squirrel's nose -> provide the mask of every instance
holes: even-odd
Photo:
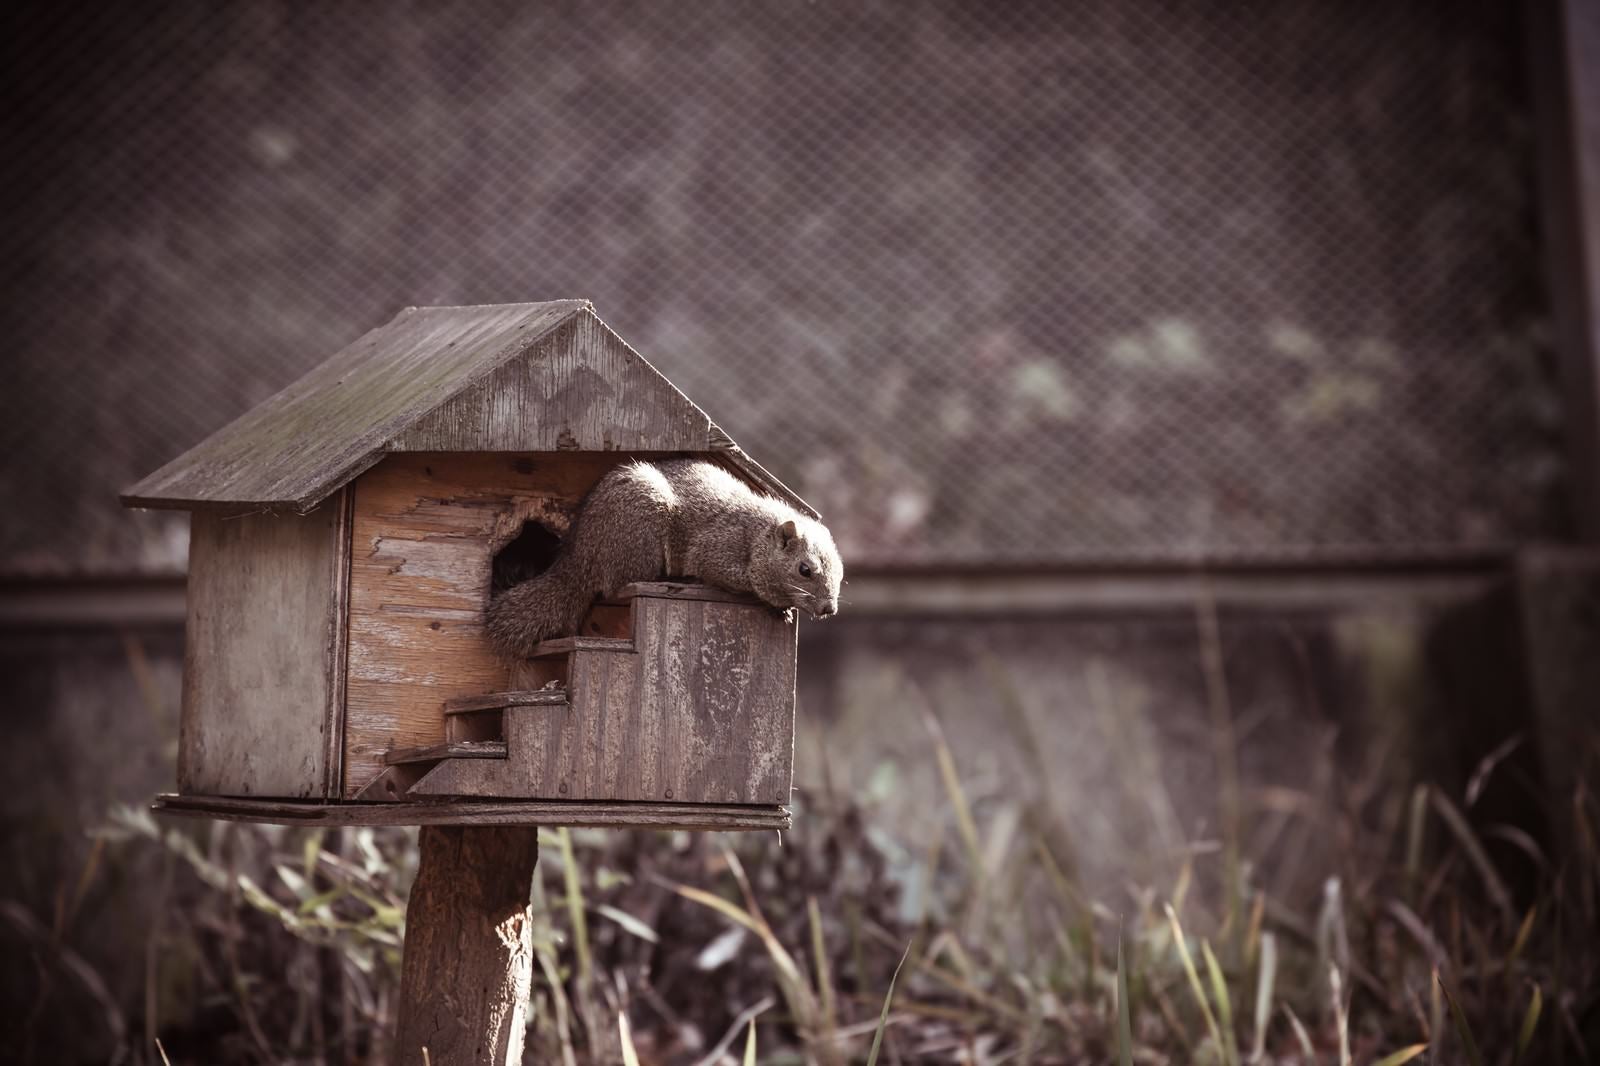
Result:
[[[828,617],[834,615],[837,611],[836,605],[831,601],[825,601],[818,606],[818,617]]]

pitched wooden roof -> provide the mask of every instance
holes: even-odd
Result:
[[[746,455],[691,401],[599,320],[585,299],[537,303],[407,309],[126,491],[121,498],[125,506],[161,508],[241,508],[307,511],[391,452],[604,450],[710,452],[760,486],[812,515],[812,509]]]

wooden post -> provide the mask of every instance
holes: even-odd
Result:
[[[1600,543],[1600,6],[1588,0],[1540,0],[1527,6],[1536,125],[1539,136],[1543,239],[1563,397],[1568,409],[1564,427],[1569,449],[1569,481],[1579,541]]]
[[[539,849],[536,826],[423,826],[420,831],[420,863],[408,906],[394,1063],[398,1066],[514,1066],[521,1063],[533,966],[529,899]]]

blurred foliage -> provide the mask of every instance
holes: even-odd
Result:
[[[1240,792],[1243,849],[1201,839],[1187,841],[1172,883],[1133,883],[1109,898],[1093,898],[1011,797],[970,801],[936,719],[926,713],[928,758],[940,766],[947,796],[937,832],[922,842],[887,838],[860,797],[825,791],[805,795],[785,836],[553,830],[541,833],[542,859],[532,894],[537,965],[528,1062],[736,1063],[755,1046],[763,1063],[990,1062],[1446,1063],[1583,1062],[1600,1049],[1600,806],[1594,793],[1600,737],[1590,739],[1583,779],[1568,800],[1573,839],[1541,842],[1527,827],[1478,824],[1474,806],[1517,743],[1490,753],[1459,796],[1422,784],[1407,788],[1330,771],[1296,794]],[[157,822],[143,810],[117,809],[97,836],[105,849],[155,849],[163,858],[162,908],[151,927],[144,1017],[120,1023],[121,1062],[381,1062],[393,1020],[406,888],[415,872],[414,831],[355,829],[330,832],[220,823]],[[1249,844],[1257,827],[1286,810],[1315,847],[1321,894],[1305,899],[1272,898],[1258,881]],[[91,981],[37,922],[40,972]],[[23,1050],[47,1062],[48,1034],[31,1033]],[[30,916],[9,904],[2,916],[21,927]]]

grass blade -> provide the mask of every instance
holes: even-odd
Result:
[[[980,886],[987,878],[979,836],[969,802],[962,787],[953,754],[945,738],[939,721],[924,699],[920,708],[922,720],[934,743],[938,769],[956,819],[959,834],[963,842],[974,879]]]
[[[812,895],[807,897],[807,907],[818,990],[824,1039],[831,1041],[837,1028],[836,1001],[822,927],[820,913],[816,898]]]
[[[710,892],[688,885],[669,883],[673,891],[687,899],[717,911],[730,919],[754,932],[761,933],[761,926],[745,911],[736,905]]]
[[[659,937],[653,929],[635,916],[608,904],[600,903],[592,906],[595,912],[607,918],[634,936],[652,944],[659,944]]]
[[[1521,734],[1513,734],[1482,759],[1469,777],[1464,796],[1466,805],[1470,808],[1477,803],[1496,767],[1518,749],[1524,740]]]
[[[1531,934],[1538,911],[1538,905],[1536,904],[1529,909],[1516,935],[1503,965],[1503,969],[1508,982],[1513,981],[1518,962]]]
[[[748,1022],[748,1034],[742,1061],[744,1066],[755,1066],[757,1061],[756,1054],[756,1026],[753,1018]]]
[[[1208,579],[1202,574],[1201,594],[1195,604],[1200,656],[1211,720],[1211,733],[1217,780],[1217,800],[1223,846],[1225,909],[1223,929],[1233,931],[1232,945],[1237,949],[1242,925],[1239,918],[1243,881],[1241,839],[1242,812],[1241,789],[1233,706],[1228,683],[1217,609]]]
[[[1430,793],[1435,810],[1453,834],[1483,882],[1487,894],[1501,913],[1507,927],[1512,926],[1516,921],[1511,895],[1463,814],[1443,793],[1431,788]]]
[[[1436,979],[1430,983],[1429,996],[1428,1034],[1430,1039],[1430,1046],[1442,1046],[1444,1037],[1444,999],[1440,983]]]
[[[1414,903],[1417,888],[1420,883],[1422,855],[1426,822],[1426,813],[1429,789],[1426,784],[1418,784],[1413,790],[1408,811],[1404,871],[1404,881],[1408,898]]]
[[[876,1066],[877,1061],[893,1000],[897,980],[902,968],[911,952],[912,944],[909,942],[891,978],[871,1045],[866,1066]]]
[[[622,1011],[618,1015],[619,1035],[622,1055],[625,1066],[639,1066],[639,1059],[631,1035],[631,1031],[626,1012]]]
[[[1339,1056],[1339,1066],[1353,1066],[1349,1035],[1349,1004],[1343,989],[1340,969],[1336,966],[1329,966],[1329,987],[1338,1040]]]
[[[1513,1062],[1520,1063],[1532,1042],[1542,1010],[1542,993],[1539,985],[1535,984],[1520,1029]]]
[[[1238,1055],[1231,1000],[1221,968],[1208,942],[1202,940],[1201,949],[1219,1016],[1218,1023],[1224,1038],[1220,1049],[1226,1066],[1238,1066]]]
[[[757,1017],[774,1006],[776,1001],[772,996],[766,996],[756,1003],[746,1008],[735,1018],[727,1031],[720,1040],[699,1059],[695,1062],[694,1066],[714,1066],[723,1060],[724,1055],[733,1044],[740,1030],[748,1024],[752,1025]]]
[[[1336,968],[1341,975],[1351,973],[1348,930],[1344,917],[1342,894],[1342,882],[1338,876],[1326,878],[1323,890],[1323,899],[1315,929],[1315,941],[1317,953],[1317,971],[1325,976]]]
[[[576,1066],[576,1059],[571,1037],[571,1008],[563,988],[556,959],[548,945],[535,943],[535,957],[545,978],[554,1008],[557,1037],[561,1050],[563,1066]]]
[[[1308,1033],[1305,1027],[1289,1005],[1285,1003],[1282,1008],[1291,1025],[1291,1029],[1300,1047],[1305,1062],[1310,1066],[1318,1066],[1319,1061]]]
[[[564,989],[554,948],[554,935],[548,903],[542,878],[536,877],[532,881],[531,904],[534,926],[532,944],[535,957],[545,978],[554,1011],[556,1032],[561,1055],[562,1066],[576,1066],[576,1058],[572,1039],[572,1009]]]
[[[1454,1027],[1470,1066],[1483,1066],[1483,1060],[1465,1015],[1454,992],[1436,970],[1434,976],[1435,982],[1442,990],[1450,1010]]]
[[[1258,1062],[1264,1057],[1266,1034],[1269,1023],[1276,978],[1277,960],[1276,935],[1272,933],[1263,933],[1260,942],[1260,959],[1255,1006],[1254,1040],[1251,1055],[1251,1062]]]
[[[1199,1006],[1211,1037],[1220,1054],[1226,1054],[1223,1050],[1224,1046],[1215,1016],[1199,977],[1175,911],[1169,903],[1164,906],[1173,933],[1174,943],[1194,997]]]
[[[575,856],[570,831],[567,827],[561,827],[556,831],[562,858],[566,900],[572,932],[572,937],[576,958],[580,987],[587,988],[592,984],[593,969],[579,868]]]
[[[1400,1066],[1416,1058],[1428,1049],[1428,1044],[1416,1044],[1396,1051],[1374,1062],[1372,1066]]]
[[[1128,980],[1125,962],[1124,939],[1121,928],[1119,928],[1117,967],[1117,1030],[1118,1066],[1133,1066],[1132,1051],[1131,1012]]]
[[[817,1010],[815,998],[792,956],[783,946],[775,933],[758,912],[746,910],[709,892],[690,886],[663,881],[671,889],[685,898],[713,909],[755,933],[760,938],[777,975],[780,990],[797,1026],[810,1038],[816,1038]],[[736,858],[729,853],[730,865],[746,894],[747,902],[753,902],[753,896]]]
[[[1265,913],[1266,897],[1263,891],[1258,890],[1252,904],[1246,929],[1242,969],[1247,970],[1256,961],[1261,939]]]

